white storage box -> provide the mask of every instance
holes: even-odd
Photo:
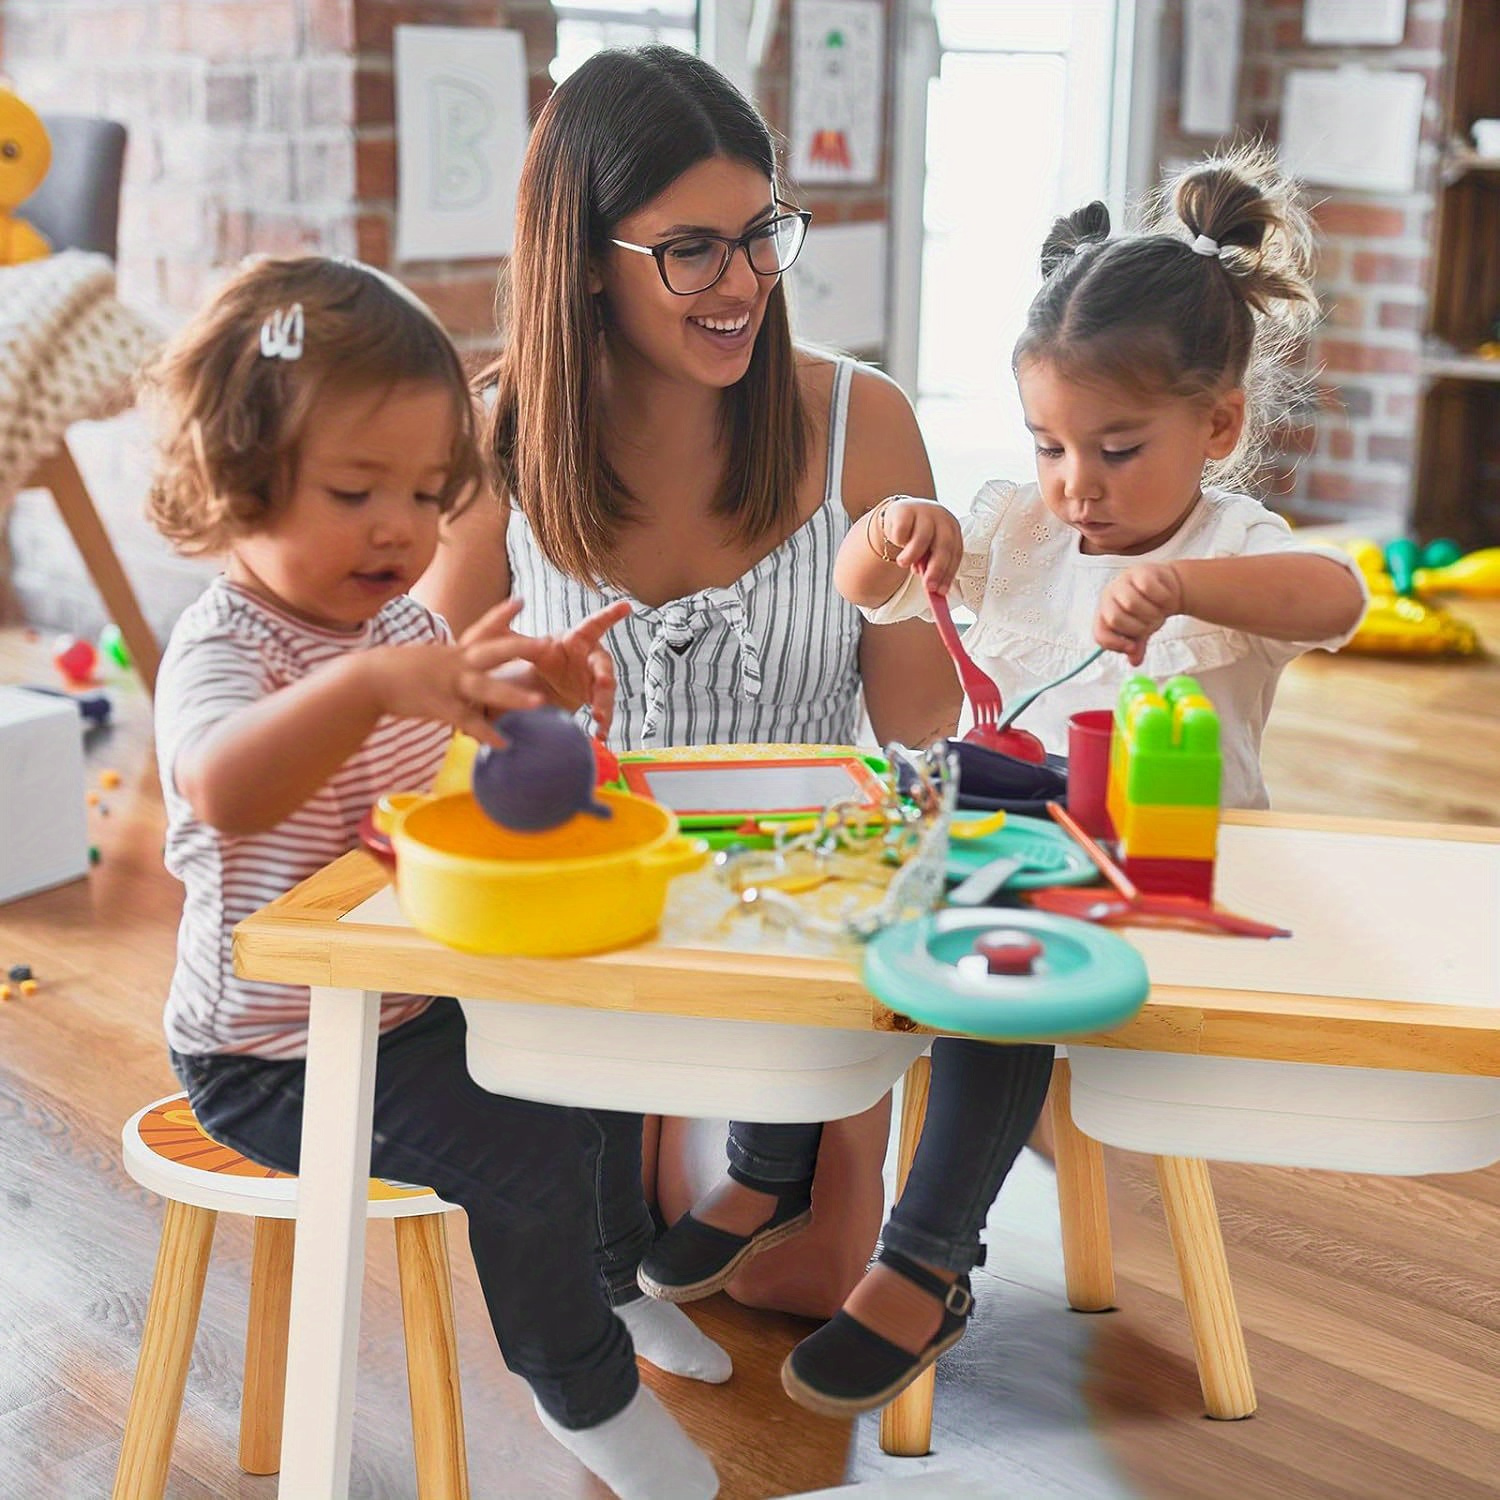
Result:
[[[5,902],[85,876],[89,867],[81,718],[74,702],[12,687],[0,687],[0,902]]]

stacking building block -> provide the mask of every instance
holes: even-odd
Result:
[[[1108,789],[1108,804],[1123,868],[1142,891],[1186,895],[1205,901],[1212,900],[1222,770],[1217,713],[1194,679],[1184,676],[1171,678],[1159,689],[1149,677],[1137,674],[1123,683],[1116,709]]]

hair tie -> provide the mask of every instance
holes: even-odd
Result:
[[[1219,258],[1221,254],[1221,247],[1217,240],[1200,232],[1191,242],[1189,248],[1196,254],[1207,257]]]
[[[276,358],[290,362],[300,359],[304,351],[305,337],[304,313],[301,303],[295,303],[286,309],[275,309],[261,325],[259,342],[261,355],[266,358]]]

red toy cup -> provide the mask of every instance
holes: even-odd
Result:
[[[1068,810],[1085,832],[1097,839],[1114,839],[1115,830],[1106,804],[1114,713],[1109,709],[1075,712],[1068,721]]]

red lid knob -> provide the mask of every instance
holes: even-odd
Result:
[[[1012,929],[995,929],[981,935],[975,942],[974,952],[985,959],[990,975],[1029,975],[1033,973],[1035,962],[1043,954],[1043,945],[1026,932]]]

